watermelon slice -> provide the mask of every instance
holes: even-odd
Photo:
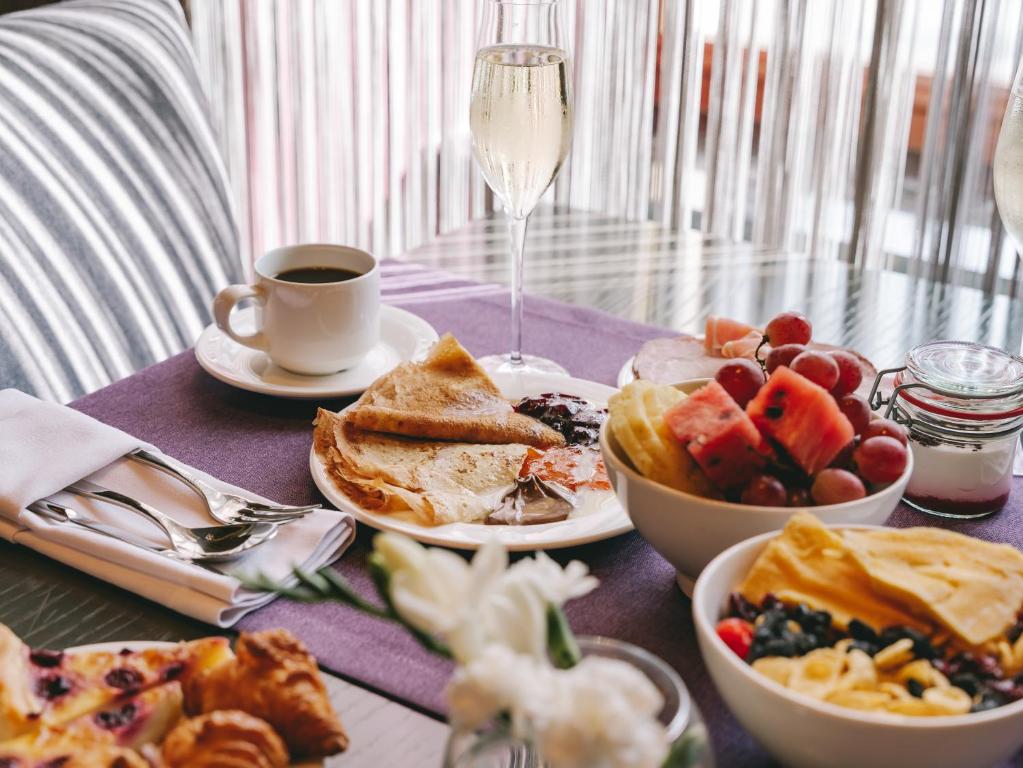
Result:
[[[808,474],[812,475],[825,468],[853,438],[854,430],[848,419],[840,410],[835,400],[826,390],[785,366],[781,366],[774,371],[767,382],[747,405],[746,411],[758,429],[785,449],[795,462]]]
[[[757,331],[756,327],[729,318],[711,315],[707,318],[705,326],[704,346],[707,353],[716,356],[720,354],[722,348],[726,343],[740,339],[753,331]]]
[[[720,488],[726,490],[743,486],[765,466],[767,446],[763,438],[747,415],[717,381],[711,381],[667,411],[663,418],[672,434],[685,448],[711,481]]]

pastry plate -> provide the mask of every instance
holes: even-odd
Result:
[[[439,337],[432,326],[420,317],[397,307],[382,305],[380,309],[380,340],[363,361],[351,369],[323,376],[308,376],[290,372],[274,365],[264,353],[237,343],[212,324],[203,331],[195,347],[197,362],[212,376],[228,384],[248,391],[294,399],[320,399],[358,395],[378,378],[402,362],[421,359]],[[247,307],[237,311],[232,322],[240,333],[247,333],[255,329],[255,308]]]
[[[115,653],[123,649],[134,651],[140,651],[150,649],[167,649],[173,647],[177,643],[162,641],[128,641],[126,642],[107,642],[77,646],[65,649],[66,652],[111,652]],[[312,761],[292,764],[291,768],[322,768],[323,762]]]
[[[523,526],[486,525],[482,523],[455,523],[433,526],[421,524],[412,513],[385,514],[363,508],[340,490],[330,477],[315,451],[310,450],[310,468],[314,482],[326,498],[339,510],[351,513],[357,520],[375,529],[403,533],[423,543],[473,551],[489,540],[496,539],[511,551],[527,551],[568,547],[606,539],[631,531],[634,526],[613,492],[607,492],[590,508],[586,505],[567,520],[551,523]],[[498,373],[490,374],[504,396],[514,400],[548,392],[559,392],[581,396],[603,407],[616,390],[600,383],[553,374],[525,373]]]

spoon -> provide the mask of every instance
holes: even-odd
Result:
[[[134,511],[159,526],[167,536],[175,552],[189,560],[198,561],[220,561],[232,559],[246,551],[273,538],[279,530],[278,524],[265,522],[242,523],[208,527],[191,528],[181,524],[152,506],[121,493],[106,488],[86,480],[82,480],[70,486],[65,490],[78,495],[110,502]]]

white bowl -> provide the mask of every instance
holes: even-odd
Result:
[[[711,499],[679,491],[646,478],[634,469],[605,422],[599,440],[609,478],[622,505],[641,534],[677,570],[679,583],[685,594],[691,594],[693,581],[713,558],[731,546],[757,534],[780,530],[791,516],[802,509],[816,515],[824,524],[874,525],[883,523],[897,506],[913,470],[913,457],[910,451],[907,467],[899,479],[879,492],[851,502],[802,508],[753,506]],[[677,385],[684,392],[703,385],[707,380],[701,379]]]
[[[718,556],[707,566],[696,583],[693,599],[693,614],[701,655],[719,692],[740,723],[784,765],[799,768],[986,768],[1013,756],[1023,744],[1023,700],[986,712],[954,716],[922,717],[864,712],[821,702],[786,689],[749,666],[722,642],[714,629],[726,609],[728,597],[749,570],[760,551],[774,535],[769,533],[741,542]]]

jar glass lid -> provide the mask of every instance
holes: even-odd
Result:
[[[926,387],[915,387],[905,394],[911,402],[926,409],[960,411],[992,418],[1016,416],[1023,405],[1023,358],[994,347],[959,341],[933,341],[915,347],[907,353],[905,374],[899,377],[902,383],[916,382]]]

